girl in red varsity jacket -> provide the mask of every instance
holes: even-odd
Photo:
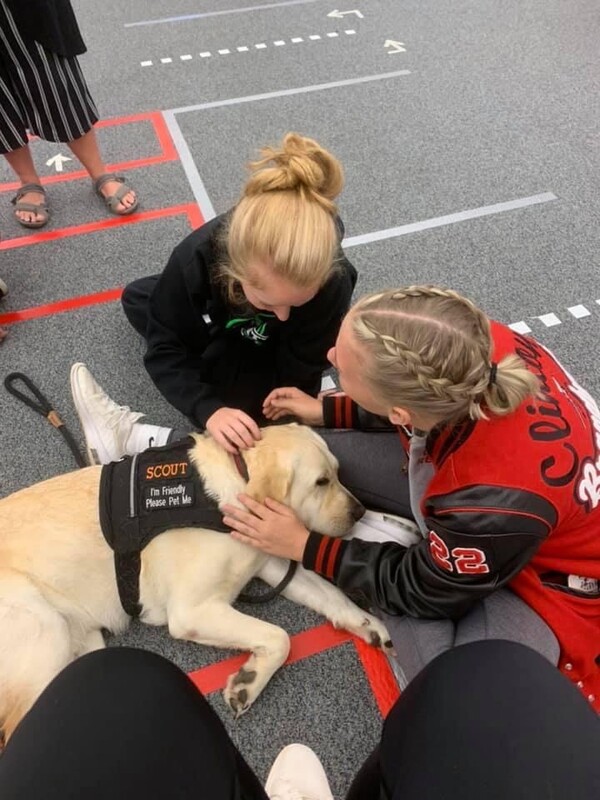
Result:
[[[398,654],[400,683],[409,679],[441,650],[478,638],[515,639],[540,651],[577,685],[592,705],[600,711],[600,412],[595,401],[541,344],[489,319],[468,300],[449,290],[418,286],[369,296],[358,302],[348,314],[329,358],[337,369],[344,394],[315,399],[295,389],[277,389],[267,399],[264,412],[272,418],[291,413],[309,424],[351,428],[372,426],[375,415],[397,427],[408,454],[408,477],[412,512],[421,534],[413,545],[334,539],[309,530],[283,505],[267,500],[264,506],[244,497],[248,513],[228,507],[226,520],[236,538],[276,555],[295,559],[330,580],[353,599],[383,612]]]

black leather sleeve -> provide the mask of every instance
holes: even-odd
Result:
[[[430,537],[408,548],[392,543],[372,543],[356,539],[341,542],[312,533],[304,554],[303,565],[318,572],[332,581],[359,605],[375,607],[389,614],[403,614],[423,618],[460,618],[477,602],[509,582],[528,562],[556,522],[556,510],[545,498],[516,490],[503,499],[527,503],[527,510],[513,506],[496,509],[482,508],[489,498],[482,489],[495,487],[476,487],[481,508],[465,506],[466,499],[460,491],[437,499],[437,514],[426,517]],[[440,513],[444,504],[448,514]]]

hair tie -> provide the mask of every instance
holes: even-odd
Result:
[[[492,362],[490,366],[490,371],[488,385],[490,387],[496,383],[496,380],[498,364],[496,362]]]

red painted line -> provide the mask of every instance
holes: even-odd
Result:
[[[107,166],[107,171],[117,173],[171,161],[178,159],[178,155],[161,112],[148,112],[139,114],[102,120],[96,123],[96,128],[104,128],[149,121],[153,127],[154,133],[161,149],[160,154],[143,158],[114,163]],[[87,171],[83,170],[79,170],[72,172],[68,172],[42,177],[40,182],[44,185],[89,178]],[[21,185],[19,181],[0,184],[0,193],[17,190]]]
[[[354,643],[360,660],[376,700],[381,715],[385,718],[397,700],[400,695],[398,684],[386,656],[379,650],[367,644],[362,640],[355,638]]]
[[[352,634],[335,629],[327,623],[291,637],[291,651],[285,663],[286,665],[294,663],[343,644],[353,639]],[[202,693],[206,694],[225,688],[228,676],[235,672],[246,662],[249,657],[246,653],[189,673],[190,678]]]
[[[115,216],[105,219],[75,226],[46,231],[26,236],[18,237],[0,242],[0,251],[53,241],[71,237],[138,223],[183,214],[187,215],[189,220],[195,219],[197,207],[193,204],[184,204],[176,206],[140,212],[126,216]]]
[[[123,289],[119,287],[101,292],[77,297],[72,297],[65,300],[60,300],[55,302],[18,311],[5,313],[0,315],[0,324],[8,324],[20,322],[61,313],[88,306],[115,301],[119,299]]]

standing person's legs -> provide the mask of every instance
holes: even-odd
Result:
[[[404,688],[420,671],[438,655],[457,646],[483,640],[507,640],[525,645],[538,652],[554,665],[558,663],[560,649],[556,637],[545,621],[509,589],[501,589],[478,603],[461,619],[456,623],[450,620],[426,620],[403,616],[384,615],[384,620],[390,634],[396,654],[394,666],[400,687]]]
[[[0,796],[5,800],[82,800],[112,800],[119,797],[190,800],[266,800],[266,795],[255,776],[230,740],[217,715],[183,672],[170,662],[152,653],[125,648],[108,648],[85,656],[70,665],[47,688],[16,730],[0,760]]]
[[[577,690],[541,656],[528,648],[507,641],[487,641],[456,648],[438,658],[420,673],[401,696],[385,721],[381,743],[355,779],[347,800],[434,800],[552,800],[556,798],[587,800],[600,796],[600,721]]]

